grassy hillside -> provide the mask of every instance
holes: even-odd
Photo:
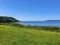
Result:
[[[60,45],[60,33],[58,32],[53,32],[41,30],[29,29],[25,28],[21,28],[10,26],[8,26],[0,25],[0,45]]]

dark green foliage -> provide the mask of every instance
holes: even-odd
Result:
[[[48,26],[26,26],[23,25],[19,27],[26,28],[34,29],[43,30],[54,31],[58,31],[59,32],[60,31],[60,27]]]
[[[10,25],[11,26],[24,28],[34,29],[43,30],[54,31],[60,32],[60,27],[48,26],[26,26],[16,23],[1,23],[0,25],[8,25],[9,26]]]
[[[47,26],[39,26],[39,28],[47,30],[58,30],[59,28],[59,27]]]
[[[0,23],[9,23],[14,22],[18,22],[18,20],[14,19],[16,18],[4,16],[0,16]]]

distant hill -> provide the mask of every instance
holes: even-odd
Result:
[[[60,20],[47,20],[45,21],[52,22],[60,22]]]
[[[5,22],[3,23],[8,22],[18,22],[18,20],[12,17],[4,16],[0,16],[0,22]]]

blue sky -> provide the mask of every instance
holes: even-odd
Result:
[[[37,21],[50,20],[60,20],[60,0],[0,0],[0,16],[10,16],[22,21]]]

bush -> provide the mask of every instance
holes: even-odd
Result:
[[[16,23],[0,23],[0,25],[8,25],[17,27],[28,28],[33,29],[44,30],[55,31],[60,32],[60,27],[48,26],[26,26]]]

